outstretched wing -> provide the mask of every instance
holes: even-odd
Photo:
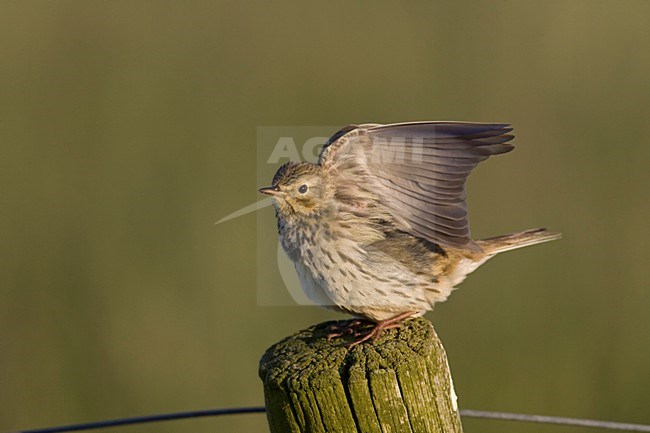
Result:
[[[471,241],[465,199],[465,182],[472,169],[489,156],[509,152],[514,148],[509,142],[514,136],[508,133],[513,130],[506,124],[491,124],[456,122],[413,122],[383,125],[372,124],[347,127],[336,133],[323,147],[319,162],[335,182],[337,199],[353,208],[371,207],[387,211],[397,228],[413,235],[436,243],[455,247],[474,248],[475,244]]]

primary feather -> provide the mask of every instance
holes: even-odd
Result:
[[[335,134],[322,149],[319,164],[331,175],[341,201],[351,201],[356,207],[371,206],[385,206],[399,229],[432,242],[455,247],[476,248],[476,244],[471,240],[465,198],[465,183],[472,169],[490,156],[508,152],[515,147],[508,142],[515,137],[509,133],[513,130],[506,124],[493,124],[454,122],[412,122],[383,125],[371,124],[345,128]]]

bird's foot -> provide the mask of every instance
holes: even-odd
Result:
[[[401,327],[402,321],[417,313],[414,311],[407,311],[409,312],[402,313],[385,320],[377,322],[373,328],[368,331],[357,332],[352,335],[357,339],[347,345],[349,349],[368,340],[376,341],[383,331],[390,329]]]
[[[369,323],[361,319],[355,319],[337,323],[332,324],[327,327],[328,334],[326,336],[327,340],[330,341],[335,338],[346,336],[357,336],[361,330],[357,329],[362,325],[368,325]]]

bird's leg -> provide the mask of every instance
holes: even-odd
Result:
[[[401,322],[406,319],[417,313],[416,311],[408,311],[378,322],[371,330],[364,334],[356,332],[354,336],[362,336],[348,345],[349,349],[370,339],[375,341],[384,330],[395,328],[401,326]]]
[[[356,328],[363,324],[367,324],[368,322],[361,319],[354,319],[329,325],[328,325],[327,329],[328,333],[326,337],[330,341],[335,338],[347,335],[352,335],[356,336],[359,332]]]

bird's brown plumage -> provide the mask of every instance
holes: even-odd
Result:
[[[457,122],[414,122],[387,125],[369,124],[346,127],[335,133],[323,146],[318,164],[292,162],[281,167],[274,178],[272,187],[260,191],[273,196],[282,246],[295,265],[304,291],[315,301],[325,306],[376,321],[385,321],[395,316],[402,318],[406,313],[421,314],[433,308],[434,303],[444,301],[454,287],[470,273],[498,252],[555,239],[560,236],[540,229],[473,242],[470,236],[465,199],[465,183],[472,169],[490,156],[512,151],[510,125]]]

